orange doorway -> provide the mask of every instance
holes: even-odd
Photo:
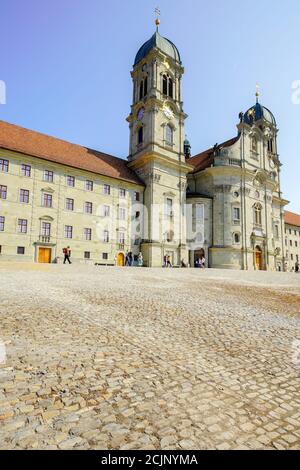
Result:
[[[262,251],[260,247],[258,245],[255,250],[255,258],[256,268],[257,270],[261,270],[263,269],[262,260]]]
[[[41,263],[51,263],[51,248],[39,248],[38,258],[38,262]]]
[[[117,266],[124,266],[125,262],[125,258],[123,253],[119,253],[117,257]]]

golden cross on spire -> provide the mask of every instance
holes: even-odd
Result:
[[[260,87],[258,83],[256,85],[256,100],[258,104],[260,93]]]
[[[160,20],[159,18],[161,14],[161,12],[159,8],[157,6],[155,9],[156,18],[155,22],[156,26],[157,33],[158,32],[158,28],[160,24]]]

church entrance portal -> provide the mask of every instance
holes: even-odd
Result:
[[[123,253],[119,253],[117,257],[117,266],[121,266],[123,267],[125,263],[125,258]]]
[[[263,270],[263,257],[261,248],[258,246],[256,246],[255,251],[255,258],[256,270]]]

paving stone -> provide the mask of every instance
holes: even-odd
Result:
[[[0,264],[1,334],[7,345],[8,363],[0,369],[0,449],[140,449],[152,450],[167,449],[300,449],[299,370],[292,362],[291,349],[300,325],[299,310],[300,277],[290,273],[252,273],[210,270],[174,270],[120,269],[75,265],[69,267],[50,265],[46,272],[38,265],[11,265]]]

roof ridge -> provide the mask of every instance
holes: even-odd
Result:
[[[100,150],[94,149],[90,147],[76,143],[74,143],[68,140],[48,134],[47,134],[43,132],[34,130],[15,124],[5,121],[0,119],[0,124],[2,123],[24,131],[37,134],[43,137],[45,137],[70,145],[78,147],[95,152],[99,153],[99,154],[126,162],[126,159],[119,157],[114,156],[116,155],[109,154]]]

